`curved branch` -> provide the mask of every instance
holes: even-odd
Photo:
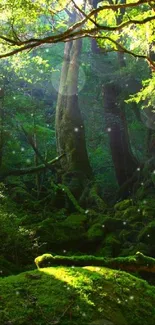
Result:
[[[9,38],[4,36],[0,36],[0,39],[4,40],[5,42],[14,46],[18,46],[19,48],[13,50],[13,51],[5,53],[0,55],[0,58],[4,58],[15,55],[16,54],[23,51],[32,49],[41,45],[50,43],[54,43],[63,42],[68,40],[72,40],[73,38],[78,36],[79,37],[83,36],[84,38],[86,33],[93,34],[102,30],[109,31],[115,31],[122,30],[123,28],[132,24],[139,25],[144,24],[155,19],[155,16],[150,16],[141,20],[133,20],[129,19],[128,21],[124,22],[119,25],[115,26],[106,26],[97,24],[94,20],[91,19],[92,16],[95,15],[101,11],[107,9],[116,10],[122,8],[124,8],[135,7],[151,1],[141,0],[135,3],[124,4],[110,5],[105,5],[93,10],[88,14],[86,14],[82,11],[83,15],[84,13],[85,18],[74,24],[65,31],[64,32],[59,34],[46,37],[42,39],[37,39],[33,38],[23,41],[17,39],[15,40]],[[85,24],[87,20],[91,20],[95,26],[95,27],[90,30],[86,29],[83,29],[77,30]],[[152,0],[151,3],[155,1],[155,0]]]
[[[126,53],[131,55],[137,58],[139,58],[146,59],[150,65],[151,66],[154,68],[155,68],[155,62],[149,57],[147,55],[137,54],[127,49],[121,44],[111,38],[107,36],[104,37],[100,36],[95,36],[92,38],[99,39],[103,39],[108,40],[117,46],[117,47],[116,51],[114,48],[114,51]]]
[[[51,171],[52,166],[58,162],[65,154],[60,155],[62,156],[57,157],[50,161],[45,164],[42,164],[36,167],[29,168],[17,169],[13,169],[5,172],[0,175],[0,178],[3,179],[9,176],[19,176],[31,174],[36,173],[42,171],[46,169],[50,169]]]
[[[85,37],[89,32],[89,37],[94,37],[94,34],[100,31],[100,30],[109,31],[118,31],[131,24],[136,24],[134,25],[141,24],[139,25],[144,24],[155,19],[155,16],[151,16],[141,20],[129,20],[117,26],[111,26],[113,27],[107,26],[103,26],[101,25],[98,27],[93,28],[89,30],[85,29],[80,30],[73,32],[71,32],[75,29],[75,25],[77,26],[77,24],[75,24],[73,26],[63,33],[57,35],[51,36],[41,39],[31,39],[26,41],[20,42],[17,41],[14,45],[19,46],[25,45],[10,52],[5,53],[0,55],[0,58],[4,58],[12,56],[18,53],[23,51],[32,49],[45,44],[49,44],[61,42],[70,41],[76,38]],[[5,37],[1,36],[0,36],[1,39]],[[11,42],[13,40],[10,40],[10,44]],[[79,24],[81,23],[80,21]]]
[[[84,36],[79,37],[71,39],[73,40],[77,40],[75,39],[90,37],[88,38],[101,39],[108,40],[117,46],[117,49],[103,50],[103,53],[116,52],[121,52],[129,54],[135,57],[136,58],[141,58],[147,60],[151,68],[153,68],[153,72],[155,69],[155,62],[149,57],[147,55],[137,54],[127,49],[121,44],[111,38],[107,36],[93,36],[89,34],[85,34]],[[101,50],[102,52],[102,47]]]

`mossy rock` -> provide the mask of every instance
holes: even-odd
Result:
[[[143,230],[139,233],[138,240],[143,242],[149,245],[151,245],[155,246],[155,221],[150,222],[145,228],[141,229]]]
[[[121,219],[123,219],[123,215],[122,211],[115,211],[114,216],[114,218]]]
[[[148,220],[149,218],[149,220],[153,219],[155,213],[155,209],[148,207],[143,207],[141,208],[142,212],[142,216],[147,218],[145,219]]]
[[[130,231],[126,229],[124,229],[119,233],[118,237],[121,242],[124,242],[129,241],[130,237]]]
[[[138,221],[134,223],[131,223],[131,226],[133,230],[140,231],[144,228],[144,223],[139,221]]]
[[[120,240],[125,242],[126,241],[133,243],[137,242],[138,240],[138,236],[139,232],[135,230],[129,231],[125,229],[124,229],[120,232],[119,237]]]
[[[140,242],[136,244],[133,249],[132,252],[133,255],[136,254],[137,251],[139,251],[145,255],[149,255],[149,247],[145,244],[141,242]]]
[[[104,243],[105,243],[105,247],[109,247],[111,250],[112,256],[114,257],[119,255],[121,244],[117,237],[113,234],[110,234],[106,236]]]
[[[110,234],[106,236],[105,243],[108,245],[112,245],[117,243],[120,244],[119,240],[114,236],[116,235]]]
[[[40,239],[39,241],[42,243],[46,243],[46,248],[47,250],[52,249],[61,250],[68,248],[66,249],[75,248],[80,249],[83,244],[85,240],[85,230],[83,226],[74,222],[72,224],[70,219],[69,221],[71,222],[62,221],[58,223],[53,223],[53,221],[49,222],[49,219],[39,224],[37,230],[36,229],[36,234]]]
[[[97,224],[92,225],[87,232],[87,236],[88,240],[92,241],[101,240],[103,239],[104,235],[103,229],[101,224],[99,223],[95,223]]]
[[[77,227],[84,224],[87,220],[88,219],[86,214],[84,215],[85,214],[80,214],[74,213],[70,215],[69,215],[64,222],[64,225],[73,226],[73,227]]]
[[[142,219],[142,216],[140,208],[137,206],[133,206],[128,208],[123,212],[122,217],[124,221],[126,221],[130,222],[134,221],[138,221]]]
[[[137,191],[136,194],[135,194],[138,199],[143,200],[148,199],[152,196],[154,196],[154,186],[150,186],[153,184],[150,183],[149,185],[148,183],[147,187],[145,183],[144,186],[140,186]]]
[[[61,224],[58,225],[58,224],[51,222],[48,221],[50,220],[47,220],[43,222],[38,226],[38,228],[36,232],[37,236],[39,236],[42,242],[43,241],[49,243],[47,244],[54,243],[62,243],[66,242],[69,238],[69,236],[67,232]]]
[[[154,209],[155,212],[155,197],[153,198],[149,198],[141,202],[140,200],[140,204],[144,203],[142,204],[145,206],[147,206],[153,209]]]
[[[139,251],[145,255],[150,255],[149,251],[149,247],[145,244],[141,242],[134,244],[129,243],[131,242],[126,242],[123,246],[122,250],[121,248],[120,256],[126,256],[135,255],[137,251]],[[126,245],[127,244],[129,245]]]
[[[104,214],[99,214],[101,213],[98,214],[91,217],[93,218],[88,218],[88,221],[89,224],[100,223],[98,224],[104,225],[104,222],[107,217],[108,217],[106,213],[106,215]],[[90,214],[88,214],[88,217],[89,217]]]
[[[111,218],[113,217],[108,217],[106,218],[105,218],[103,223],[105,231],[106,232],[115,232],[115,231],[123,228],[124,226],[123,227],[123,222],[122,220],[117,218],[117,220],[115,217]]]
[[[124,210],[120,211],[121,210],[115,211],[115,213],[114,218],[121,219],[123,221],[127,221],[129,222],[133,220],[139,220],[141,217],[141,213],[139,213],[139,207],[137,206],[131,206],[129,207]]]
[[[1,294],[0,305],[0,311],[1,315],[0,324],[25,325],[29,324],[42,325],[56,323],[56,321],[64,325],[155,325],[155,287],[148,284],[147,282],[137,278],[125,272],[118,271],[102,267],[65,267],[59,266],[57,267],[50,267],[28,272],[22,273],[16,276],[7,277],[0,280],[0,290]]]
[[[117,212],[117,210],[122,211],[126,210],[127,208],[133,205],[133,201],[128,199],[126,200],[124,200],[115,204],[114,208]]]

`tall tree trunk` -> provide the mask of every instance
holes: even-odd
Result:
[[[123,89],[114,82],[110,81],[110,82],[104,85],[103,88],[104,113],[107,131],[108,131],[111,152],[115,170],[117,181],[120,186],[126,182],[132,175],[136,168],[137,168],[138,164],[133,156],[131,151],[129,138],[128,134],[127,125],[124,108],[124,103],[121,98]],[[118,64],[121,70],[125,65],[124,54],[118,52]],[[93,53],[101,53],[101,52],[96,42],[96,40],[92,40],[92,49]],[[121,23],[124,13],[124,9],[121,9],[116,19],[116,23],[119,24]],[[99,2],[99,0],[94,0],[93,3],[94,9],[96,9]],[[126,0],[122,0],[121,3],[125,3]],[[111,1],[109,0],[109,4]],[[104,54],[103,59],[104,61]]]
[[[57,149],[59,155],[65,153],[65,155],[61,162],[62,172],[68,176],[64,180],[66,181],[68,186],[72,178],[76,179],[77,183],[77,187],[83,187],[83,182],[84,178],[89,178],[92,172],[90,166],[86,147],[85,138],[84,126],[78,102],[78,84],[79,62],[81,51],[82,44],[82,40],[73,40],[75,41],[65,43],[64,55],[64,59],[61,74],[58,98],[57,102],[56,113],[56,127]],[[77,192],[73,194],[77,196]],[[73,192],[75,192],[72,187]]]
[[[131,178],[134,172],[138,166],[138,163],[132,153],[130,143],[128,132],[126,117],[124,107],[125,106],[124,101],[122,98],[123,90],[121,86],[119,86],[114,82],[104,85],[104,104],[106,120],[107,129],[108,131],[113,162],[118,183],[121,187],[127,180]],[[116,21],[117,25],[121,24],[125,12],[125,8],[121,8],[119,12],[117,12],[116,17]],[[124,58],[124,53],[118,52],[118,61],[120,69],[126,66]],[[121,4],[126,4],[126,0],[121,0]]]
[[[104,101],[104,106],[106,122],[106,125],[109,136],[111,152],[118,184],[121,186],[124,183],[129,179],[137,168],[137,164],[136,160],[133,156],[131,151],[128,133],[127,129],[127,125],[124,111],[121,102],[119,105],[121,90],[114,82],[104,85],[104,96],[103,94]]]
[[[4,139],[3,128],[4,112],[3,108],[4,94],[4,89],[2,88],[0,88],[0,169],[2,165],[3,153]]]

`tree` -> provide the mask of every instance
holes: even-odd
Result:
[[[64,29],[64,16],[60,14],[63,10],[68,12],[69,1],[63,1],[59,0],[57,4],[44,0],[40,5],[39,1],[33,3],[29,0],[25,3],[19,2],[15,4],[14,1],[10,0],[8,6],[5,1],[2,1],[1,8],[3,11],[3,19],[1,23],[3,33],[0,37],[1,41],[1,49],[3,52],[0,56],[0,58],[8,57],[23,51],[30,50],[45,44],[52,44],[60,42],[67,42],[74,39],[88,37],[96,38],[104,41],[105,51],[118,51],[128,53],[136,57],[146,59],[153,69],[155,66],[154,62],[143,47],[141,53],[137,51],[133,51],[123,44],[125,42],[119,42],[120,36],[116,38],[117,32],[122,33],[132,39],[133,34],[137,34],[140,39],[143,33],[143,38],[145,38],[144,27],[150,22],[153,27],[155,18],[154,13],[152,15],[152,10],[155,0],[142,0],[125,3],[116,3],[111,0],[110,4],[101,5],[97,8],[93,10],[90,10],[90,6],[85,6],[85,10],[83,10],[78,6],[76,1],[72,0],[71,2],[74,6],[81,14],[80,18],[77,22],[70,25],[69,28],[66,24]],[[49,28],[45,28],[44,24],[40,24],[45,34],[42,38],[39,34],[40,32],[37,23],[38,21],[43,15],[48,19],[52,18],[52,21],[56,20],[57,14],[63,25],[59,23],[60,27],[56,32],[49,34]],[[123,8],[125,12],[123,22],[118,25],[111,25],[114,23],[116,11]],[[30,20],[33,25],[36,24],[33,28],[31,32],[27,30],[28,27],[32,27]],[[22,20],[25,19],[25,27],[23,27]],[[50,9],[53,3],[55,9]],[[55,31],[55,26],[51,29]],[[150,42],[152,34],[149,39],[150,40],[146,40]],[[100,22],[104,21],[104,25]]]
[[[89,165],[84,136],[84,130],[78,103],[78,96],[77,81],[79,65],[78,58],[79,60],[81,49],[81,38],[90,37],[97,42],[103,53],[113,51],[121,53],[119,58],[122,63],[123,53],[127,53],[137,58],[141,58],[146,59],[153,68],[155,66],[154,61],[147,51],[147,45],[145,41],[141,48],[135,45],[133,51],[130,47],[132,37],[145,39],[145,30],[148,23],[154,25],[155,16],[152,13],[152,6],[155,1],[147,1],[143,0],[126,3],[122,2],[117,3],[110,1],[110,4],[100,5],[94,9],[91,7],[98,3],[96,1],[90,2],[83,8],[77,5],[77,1],[65,1],[62,5],[62,1],[54,2],[42,1],[19,3],[15,3],[10,0],[7,8],[4,0],[2,4],[5,13],[2,23],[1,48],[2,51],[1,58],[6,58],[27,50],[29,51],[37,47],[44,48],[45,44],[54,44],[60,42],[65,42],[65,58],[62,71],[58,98],[56,119],[57,141],[58,152],[67,154],[63,159],[62,167],[65,171],[73,173],[77,171],[88,176],[91,175],[91,169]],[[119,143],[124,142],[122,146],[123,152],[128,152],[126,161],[131,160],[132,163],[131,174],[134,169],[134,163],[131,156],[126,130],[120,134],[120,130],[114,133],[114,137],[119,134],[120,139]],[[78,15],[76,20],[68,21],[66,14],[71,16],[74,9]],[[126,172],[125,163],[119,184],[122,184],[126,178],[125,174],[131,175]],[[114,84],[113,90],[117,98],[120,91]],[[123,9],[123,15],[120,22],[118,18]],[[49,19],[49,24],[43,23],[44,19]],[[25,17],[26,23],[24,27],[22,22]],[[147,42],[151,42],[152,32]],[[107,88],[107,93],[111,93],[111,89]],[[117,107],[117,112],[120,118],[120,111]],[[120,122],[124,124],[124,116]],[[42,34],[39,27],[42,26]],[[129,39],[126,43],[126,35]],[[64,142],[64,134],[67,138]],[[53,8],[51,10],[51,4],[53,4]],[[8,7],[10,11],[8,16]],[[118,162],[114,165],[118,166]]]
[[[0,88],[0,169],[2,165],[3,154],[4,140],[3,124],[4,120],[4,110],[3,106],[4,94],[4,89],[2,88]]]
[[[91,169],[88,158],[85,141],[84,126],[79,107],[78,102],[78,83],[79,63],[81,51],[82,44],[82,40],[75,40],[65,44],[64,55],[64,59],[61,74],[60,84],[57,103],[56,114],[56,125],[57,145],[58,155],[65,153],[64,159],[62,159],[62,164],[63,173],[65,173],[65,179],[64,181],[68,183],[68,186],[71,182],[71,178],[77,179],[78,183],[82,184],[85,177],[90,179],[91,173]],[[79,185],[74,185],[75,187],[74,191],[72,187],[72,190],[74,193],[79,190]],[[74,18],[77,16],[76,12],[72,14]],[[81,193],[81,187],[80,190]]]
[[[121,83],[119,85],[117,81],[109,82],[108,84],[104,85],[103,92],[105,114],[107,121],[107,128],[109,136],[111,151],[117,179],[118,183],[120,186],[127,182],[132,176],[138,166],[138,162],[133,155],[131,150],[127,124],[124,106],[124,97],[123,93],[125,81],[125,78],[122,77]],[[118,52],[116,59],[118,63],[118,72],[126,66],[124,58],[124,53]],[[121,8],[120,10],[116,12],[116,24],[119,25],[122,23],[125,12],[125,8]],[[126,0],[121,1],[121,3],[126,5]]]

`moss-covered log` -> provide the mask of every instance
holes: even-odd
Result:
[[[153,273],[155,273],[155,259],[150,257],[146,256],[139,252],[138,252],[133,256],[123,257],[113,258],[109,258],[90,256],[86,255],[82,256],[54,256],[50,254],[43,254],[42,256],[38,256],[35,260],[35,263],[38,268],[42,268],[56,265],[75,266],[102,266],[114,269],[119,269],[124,271],[133,272],[139,272],[143,271]]]

